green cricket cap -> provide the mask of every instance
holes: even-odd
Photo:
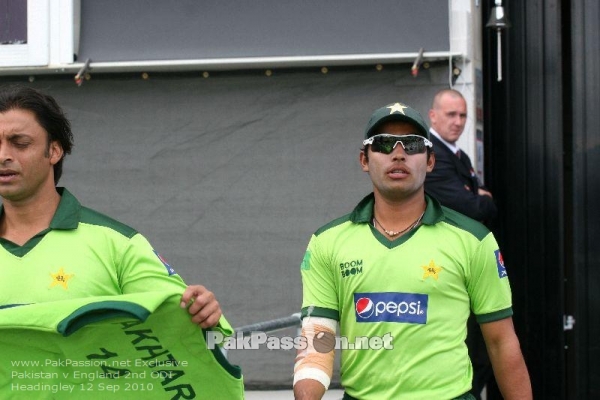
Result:
[[[418,131],[417,133],[429,139],[429,129],[419,112],[404,104],[396,102],[375,110],[370,119],[365,130],[365,140],[375,134],[378,127],[385,122],[392,121],[402,121],[410,123],[416,127]]]

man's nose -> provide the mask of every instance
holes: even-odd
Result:
[[[464,125],[466,122],[466,118],[464,118],[462,117],[458,116],[453,119],[453,123],[457,125]]]
[[[8,146],[5,145],[0,143],[0,163],[4,164],[12,160],[12,156],[9,151]]]
[[[393,160],[405,160],[406,158],[406,153],[402,144],[398,142],[392,152]]]

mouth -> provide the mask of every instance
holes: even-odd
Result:
[[[387,171],[388,176],[389,176],[393,178],[400,178],[405,177],[409,175],[409,171],[407,169],[400,167],[395,167]]]
[[[13,171],[9,170],[3,170],[5,171],[0,171],[0,182],[6,182],[11,180],[18,175],[17,174],[17,173]]]

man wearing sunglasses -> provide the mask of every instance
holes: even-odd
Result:
[[[376,110],[368,123],[360,155],[361,168],[371,177],[373,191],[358,204],[352,212],[325,225],[313,234],[301,265],[303,285],[302,330],[308,346],[297,355],[294,372],[294,392],[297,399],[321,399],[328,386],[332,375],[335,348],[341,349],[341,377],[345,392],[344,399],[474,399],[470,393],[472,370],[465,341],[467,319],[472,309],[481,325],[489,349],[499,385],[505,399],[531,399],[532,395],[528,373],[512,323],[512,308],[510,287],[499,249],[492,233],[481,224],[440,204],[424,192],[425,175],[434,168],[435,160],[427,126],[418,112],[405,104],[395,103]],[[335,340],[335,331],[339,323],[339,340]]]

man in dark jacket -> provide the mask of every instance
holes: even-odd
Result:
[[[467,109],[466,102],[460,92],[452,89],[445,89],[440,91],[435,95],[429,115],[431,123],[431,139],[436,157],[436,164],[434,170],[428,174],[425,183],[425,190],[442,204],[474,219],[484,223],[488,222],[496,216],[497,210],[490,192],[480,185],[477,175],[467,154],[457,147],[456,143],[463,132],[467,117]]]

